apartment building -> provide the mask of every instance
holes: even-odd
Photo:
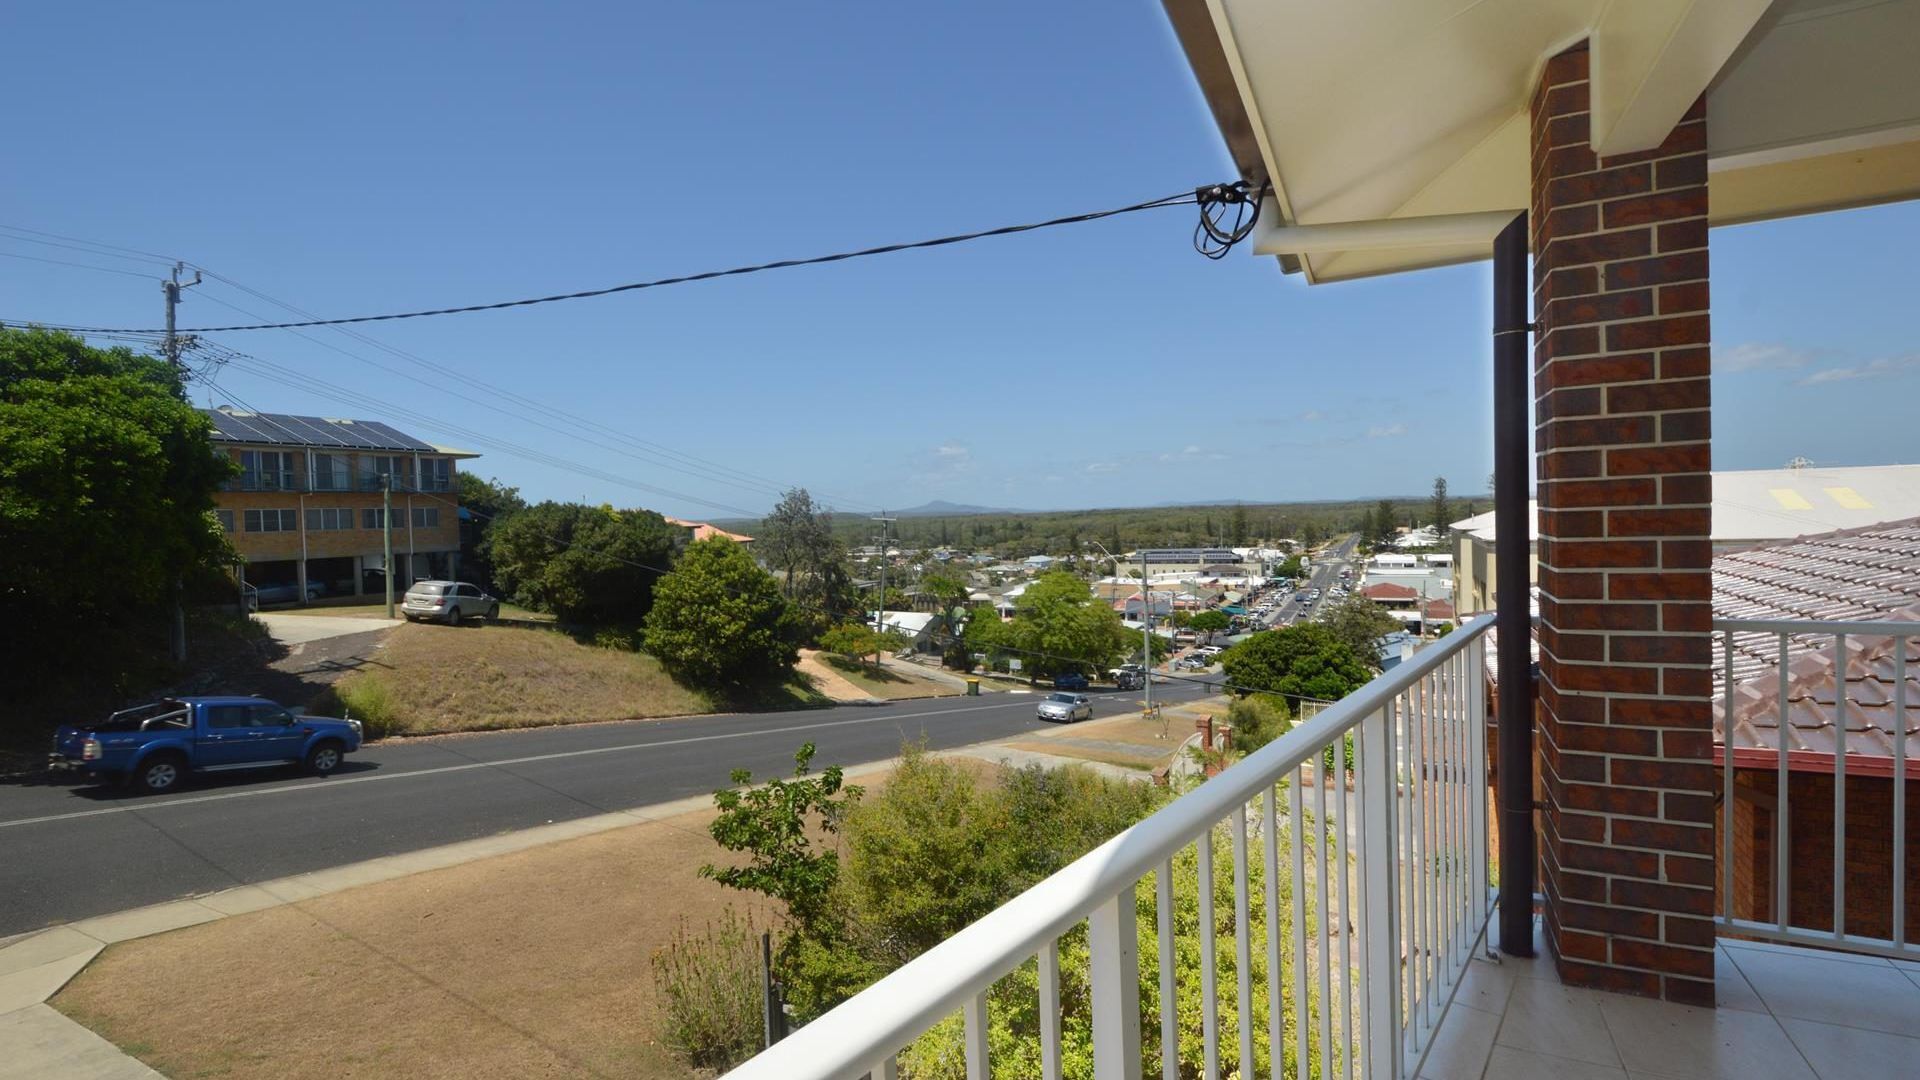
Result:
[[[391,487],[393,572],[396,591],[419,579],[458,577],[460,541],[455,462],[478,455],[431,444],[374,421],[249,412],[225,406],[202,411],[213,424],[215,448],[233,458],[241,470],[218,494],[216,514],[242,559],[236,575],[246,587],[276,587],[290,598],[384,594],[386,573],[384,501]]]

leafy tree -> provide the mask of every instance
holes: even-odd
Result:
[[[975,607],[969,614],[964,631],[963,640],[970,653],[982,653],[990,656],[994,650],[1003,647],[1007,642],[1007,626],[992,606],[984,604]]]
[[[1346,643],[1365,664],[1376,671],[1381,668],[1377,644],[1380,638],[1403,628],[1401,623],[1382,607],[1359,592],[1353,592],[1337,603],[1324,606],[1319,621],[1337,637]]]
[[[941,614],[949,614],[955,608],[963,605],[971,594],[971,590],[966,582],[956,575],[943,571],[931,571],[924,576],[920,583],[921,590],[935,601]]]
[[[670,567],[683,534],[655,512],[549,501],[510,514],[491,530],[488,542],[496,585],[518,601],[538,610],[549,611],[567,621],[598,625],[639,623],[648,614],[661,573]]]
[[[10,670],[46,677],[82,669],[97,681],[112,681],[137,662],[158,662],[166,617],[182,581],[216,581],[232,565],[232,550],[213,516],[215,491],[236,469],[228,456],[213,449],[210,422],[185,401],[171,365],[125,348],[96,349],[65,333],[0,329],[0,554],[0,646]]]
[[[1437,535],[1444,538],[1452,519],[1450,504],[1448,498],[1448,485],[1443,475],[1434,479],[1431,509],[1431,524]]]
[[[1298,555],[1291,555],[1276,570],[1276,575],[1283,578],[1298,579],[1304,572],[1301,560]]]
[[[850,623],[836,626],[821,635],[819,643],[822,650],[857,661],[889,651],[897,650],[905,646],[908,638],[894,630],[877,631],[872,627],[864,624]]]
[[[1265,690],[1296,698],[1338,700],[1372,679],[1372,672],[1350,645],[1321,624],[1303,623],[1257,634],[1222,653],[1220,659],[1228,682],[1247,691]]]
[[[1395,506],[1391,500],[1381,499],[1374,510],[1372,539],[1377,547],[1389,544],[1395,539],[1397,526]]]
[[[1227,630],[1231,623],[1230,617],[1218,610],[1210,609],[1193,614],[1187,626],[1198,633],[1205,633],[1210,639],[1214,634]]]
[[[784,592],[790,597],[797,595],[805,577],[819,573],[834,555],[831,515],[817,506],[805,488],[795,488],[786,492],[774,509],[760,524],[756,539],[760,554],[770,565],[784,573]]]
[[[517,488],[505,485],[497,479],[484,479],[471,472],[461,471],[456,474],[459,501],[462,509],[468,511],[469,517],[461,522],[461,576],[490,590],[508,592],[499,586],[494,571],[492,553],[492,536],[496,527],[528,506]]]
[[[1231,511],[1229,522],[1229,546],[1245,546],[1248,542],[1250,534],[1250,529],[1247,511],[1245,505],[1236,504]]]
[[[1087,583],[1064,571],[1053,571],[1039,577],[1018,600],[1013,621],[1005,627],[1007,638],[1002,644],[1021,653],[1024,668],[1040,676],[1072,670],[1099,671],[1111,666],[1129,650],[1130,636],[1117,613],[1106,603],[1096,599]]]
[[[762,893],[784,903],[788,917],[803,928],[816,929],[828,910],[828,898],[840,876],[839,854],[829,846],[815,847],[815,834],[835,835],[864,792],[860,787],[843,785],[843,770],[835,764],[812,776],[809,767],[817,747],[808,741],[796,752],[793,779],[774,778],[755,788],[750,770],[734,769],[730,776],[730,787],[713,795],[720,813],[709,826],[709,833],[725,850],[748,853],[746,865],[727,867],[705,864],[698,873],[731,888]]]
[[[645,646],[674,677],[703,690],[732,691],[775,682],[787,676],[797,656],[794,642],[797,632],[788,620],[788,606],[777,583],[740,545],[721,536],[689,544],[672,571],[660,579],[645,624]]]

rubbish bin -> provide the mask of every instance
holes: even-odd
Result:
[[[965,692],[966,696],[979,696],[980,690],[980,680],[976,677],[970,677],[965,680],[966,684],[966,688]]]

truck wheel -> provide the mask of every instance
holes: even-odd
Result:
[[[155,755],[142,762],[130,777],[135,788],[146,794],[159,794],[178,789],[185,781],[188,763],[178,754],[165,753]]]
[[[447,626],[456,626],[460,625],[462,617],[461,609],[456,604],[450,608],[446,617]]]
[[[493,604],[488,607],[485,618],[490,622],[498,619],[499,615],[499,608],[498,604]]]
[[[341,747],[339,743],[331,741],[324,741],[317,744],[309,750],[304,763],[306,771],[311,774],[324,777],[334,771],[340,764],[342,757]]]

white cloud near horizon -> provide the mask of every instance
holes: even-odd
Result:
[[[1385,426],[1376,426],[1368,429],[1365,437],[1369,439],[1376,439],[1398,437],[1406,433],[1405,426],[1399,422]]]
[[[1806,366],[1814,356],[1814,351],[1777,343],[1747,342],[1725,348],[1713,348],[1710,366],[1712,374],[1725,374],[1764,371],[1790,370]]]
[[[1826,383],[1895,376],[1920,369],[1920,353],[1894,358],[1880,358],[1858,365],[1830,367],[1812,373],[1797,381],[1797,385],[1808,386]]]

